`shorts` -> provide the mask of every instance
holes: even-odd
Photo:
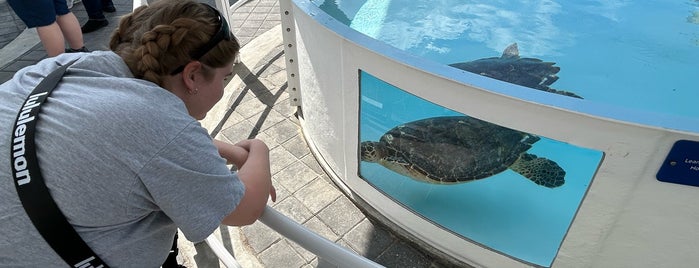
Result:
[[[45,26],[49,25],[55,22],[57,16],[68,14],[70,12],[67,6],[66,0],[34,0],[30,1],[26,0],[6,0],[20,19],[30,28]]]

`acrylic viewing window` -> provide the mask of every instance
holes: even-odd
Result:
[[[550,266],[601,161],[603,153],[493,124],[442,107],[401,90],[365,72],[360,71],[360,154],[359,175],[374,187],[420,216],[466,239],[528,263],[543,266]]]

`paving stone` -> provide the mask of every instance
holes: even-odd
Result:
[[[302,158],[301,161],[307,165],[307,166],[313,170],[318,174],[325,174],[325,172],[322,168],[318,163],[314,156],[311,154],[309,154]]]
[[[293,193],[297,191],[315,179],[318,175],[311,169],[300,161],[296,160],[288,166],[275,174],[280,184]]]
[[[287,80],[286,74],[286,70],[279,70],[281,71],[274,72],[267,76],[268,78],[274,85],[279,86],[280,86],[286,83],[286,78]],[[274,66],[276,67],[274,68],[280,68],[278,67]]]
[[[245,119],[244,117],[237,112],[229,108],[229,112],[228,110],[227,113],[228,117],[226,119],[224,123],[221,127],[221,129],[226,129],[232,127],[238,127],[238,124],[244,121]]]
[[[14,72],[16,72],[20,70],[25,67],[32,65],[36,63],[35,61],[31,61],[19,60],[7,65],[4,69],[5,71]]]
[[[250,13],[247,19],[247,20],[251,25],[253,24],[258,26],[262,24],[260,23],[265,20],[267,16],[268,12],[268,10],[264,12],[256,12],[258,11],[257,7],[254,11],[255,12]],[[268,8],[271,9],[271,7]]]
[[[286,267],[291,268],[300,267],[306,264],[302,257],[298,255],[288,243],[284,241],[279,241],[281,242],[276,243],[266,250],[259,255],[260,261],[267,267]]]
[[[233,32],[236,32],[237,29],[241,27],[245,20],[236,15],[238,15],[238,13],[235,13],[233,16],[234,19],[230,20],[229,19],[229,23]]]
[[[33,61],[39,61],[47,57],[48,56],[46,52],[42,49],[40,50],[31,50],[27,53],[22,56],[23,61],[24,60]]]
[[[386,249],[376,260],[376,262],[381,264],[388,268],[419,268],[428,267],[431,265],[431,261],[422,253],[400,240],[396,240],[393,244]]]
[[[304,206],[296,197],[292,195],[278,203],[273,207],[281,213],[298,223],[301,224],[305,222],[312,217],[313,217],[313,213]]]
[[[0,73],[0,84],[5,83],[5,82],[10,80],[14,75],[14,72],[7,72],[3,71],[1,72]]]
[[[341,237],[335,233],[332,229],[319,218],[317,217],[313,217],[303,224],[303,225],[314,232],[327,239],[332,242],[337,242]]]
[[[253,11],[253,13],[263,13],[265,16],[272,11],[273,6],[256,6]]]
[[[254,137],[250,134],[255,132],[253,130],[254,126],[250,121],[245,120],[222,130],[220,134],[232,141],[239,141]]]
[[[370,259],[374,259],[384,252],[394,241],[395,237],[387,231],[377,227],[367,219],[364,219],[361,223],[347,233],[342,239],[345,240],[350,247],[360,254]]]
[[[299,190],[294,194],[304,205],[314,213],[318,212],[330,204],[338,197],[343,194],[332,185],[323,180],[319,178],[317,178]]]
[[[249,36],[240,36],[236,34],[235,33],[236,38],[237,38],[241,45],[242,46],[248,43],[253,40],[253,37]]]
[[[303,226],[325,238],[331,241],[335,241],[340,237],[334,234],[333,234],[331,230],[323,223],[316,217],[313,217],[307,221]],[[306,262],[310,262],[317,257],[315,254],[305,249],[299,245],[291,241],[288,242],[292,247]]]
[[[278,6],[278,4],[279,4],[277,0],[260,0],[257,4],[258,7],[271,6]]]
[[[268,248],[273,244],[283,238],[276,232],[260,222],[255,223],[241,228],[242,233],[245,237],[245,243],[257,254]]]
[[[328,226],[332,229],[335,234],[342,235],[346,233],[362,221],[365,217],[363,213],[349,200],[346,196],[342,195],[325,208],[318,213],[318,217]]]
[[[273,136],[276,141],[280,143],[283,143],[297,135],[299,135],[299,126],[291,122],[291,121],[287,119],[282,121],[275,125],[265,130],[267,132],[272,136]]]
[[[288,150],[295,157],[299,159],[301,159],[305,156],[309,154],[310,154],[310,150],[307,145],[302,135],[297,135],[283,143],[282,146]]]
[[[271,136],[266,132],[261,132],[257,134],[256,139],[259,139],[266,143],[270,150],[272,150],[278,146],[280,146],[280,144]]]
[[[256,99],[252,99],[242,102],[236,109],[245,119],[249,118],[256,114],[260,113],[266,109],[268,105],[266,105],[259,100],[255,98]]]
[[[263,131],[269,128],[286,119],[286,116],[281,115],[278,111],[275,110],[270,107],[257,114],[247,119],[249,121],[254,123],[257,130]]]
[[[241,18],[246,19],[249,13],[250,13],[254,10],[255,6],[256,5],[253,5],[243,4],[236,10],[235,15],[240,15],[239,18]],[[244,0],[239,0],[242,1],[246,1]]]
[[[259,27],[257,25],[251,26],[249,26],[253,24],[251,24],[246,21],[239,27],[235,33],[236,38],[237,37],[253,37]]]
[[[267,205],[274,207],[282,201],[287,198],[293,195],[292,194],[292,193],[281,184],[277,178],[273,176],[272,179],[273,186],[275,187],[276,195],[277,198],[276,202],[272,202],[270,197],[268,201]]]
[[[270,151],[270,163],[272,175],[274,175],[281,170],[285,168],[295,160],[292,154],[285,149],[281,146],[278,146]]]

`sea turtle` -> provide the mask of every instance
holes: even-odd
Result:
[[[437,184],[451,184],[462,183],[485,178],[499,173],[509,168],[539,185],[552,188],[564,185],[565,172],[556,162],[525,152],[541,138],[534,135],[510,129],[467,116],[449,116],[422,119],[397,126],[385,133],[378,142],[365,141],[360,144],[361,161],[375,162],[393,171],[419,181]]]
[[[513,43],[506,48],[501,57],[495,57],[485,58],[467,62],[455,63],[449,65],[463,70],[507,82],[519,85],[544,91],[583,99],[578,95],[571,92],[558,90],[548,87],[558,79],[557,73],[560,71],[560,67],[554,66],[554,62],[543,62],[542,60],[534,58],[520,58],[517,43]]]

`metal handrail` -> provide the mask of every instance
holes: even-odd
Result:
[[[309,251],[315,254],[318,258],[330,263],[339,267],[384,267],[376,263],[343,247],[342,247],[319,235],[296,222],[272,208],[267,206],[259,220],[261,222],[288,239],[294,242]]]
[[[382,266],[364,257],[334,243],[310,230],[286,216],[271,207],[267,206],[259,219],[259,221],[286,238],[294,242],[300,246],[318,256],[320,262],[329,263],[336,267],[369,268],[378,268]],[[223,246],[216,236],[213,234],[206,239],[206,242],[216,255],[227,268],[240,268],[241,266],[235,259]]]
[[[213,252],[224,265],[229,268],[242,268],[242,267],[233,256],[233,255],[229,253],[223,245],[216,237],[213,233],[205,239],[205,241],[210,248],[211,248]]]

